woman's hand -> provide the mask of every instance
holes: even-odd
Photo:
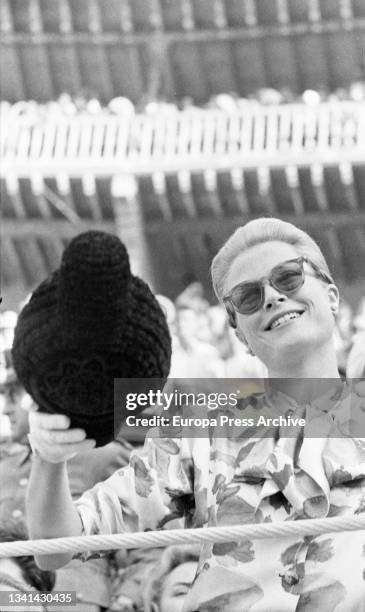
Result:
[[[63,463],[80,453],[90,450],[95,447],[95,440],[87,439],[85,431],[81,429],[69,429],[70,423],[70,419],[66,415],[58,414],[50,414],[39,412],[30,412],[29,417],[29,422],[30,432],[28,437],[33,452],[38,455],[44,460],[51,463]]]

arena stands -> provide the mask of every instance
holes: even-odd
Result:
[[[143,98],[154,97],[169,99],[190,96],[198,103],[204,103],[212,95],[233,90],[243,97],[262,87],[289,88],[296,92],[312,89],[332,90],[364,78],[364,58],[362,54],[365,30],[365,7],[362,0],[1,0],[3,97],[11,102],[26,99],[45,101],[54,99],[64,92],[75,94],[87,90],[104,102],[121,95],[139,103]]]
[[[86,228],[98,227],[118,233],[128,246],[137,272],[150,280],[156,290],[174,298],[190,281],[199,280],[209,292],[208,266],[213,254],[233,228],[248,218],[272,213],[292,220],[313,232],[344,285],[351,285],[350,300],[354,303],[361,294],[358,284],[363,277],[365,196],[364,55],[365,10],[360,0],[147,0],[2,0],[2,88],[1,183],[4,214],[3,281],[14,301],[20,299],[55,266],[66,241]]]

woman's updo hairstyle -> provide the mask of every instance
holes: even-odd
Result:
[[[317,243],[304,231],[292,224],[276,218],[260,218],[251,221],[240,227],[234,232],[217,253],[212,262],[211,267],[212,282],[214,290],[220,302],[224,296],[224,286],[230,267],[237,256],[241,254],[257,244],[274,241],[280,241],[292,245],[300,256],[306,256],[315,264],[332,277],[323,253]]]

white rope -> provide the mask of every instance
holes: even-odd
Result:
[[[0,558],[13,556],[84,552],[91,551],[105,551],[123,548],[137,548],[160,547],[183,544],[230,542],[248,538],[255,539],[292,536],[301,537],[307,535],[319,535],[330,532],[349,531],[365,529],[365,514],[351,517],[339,517],[280,522],[281,523],[265,523],[234,526],[168,530],[106,535],[82,536],[0,543]]]

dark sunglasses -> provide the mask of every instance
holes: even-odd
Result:
[[[298,258],[286,261],[274,267],[268,276],[264,277],[257,281],[248,281],[242,282],[235,286],[223,299],[229,318],[230,325],[234,328],[237,326],[236,319],[236,312],[241,314],[248,315],[255,313],[263,306],[265,299],[265,285],[267,281],[275,290],[286,295],[290,295],[294,293],[302,287],[305,281],[304,262],[308,263],[312,268],[317,276],[326,282],[331,284],[334,282],[330,275],[321,269],[306,257],[298,257]]]

